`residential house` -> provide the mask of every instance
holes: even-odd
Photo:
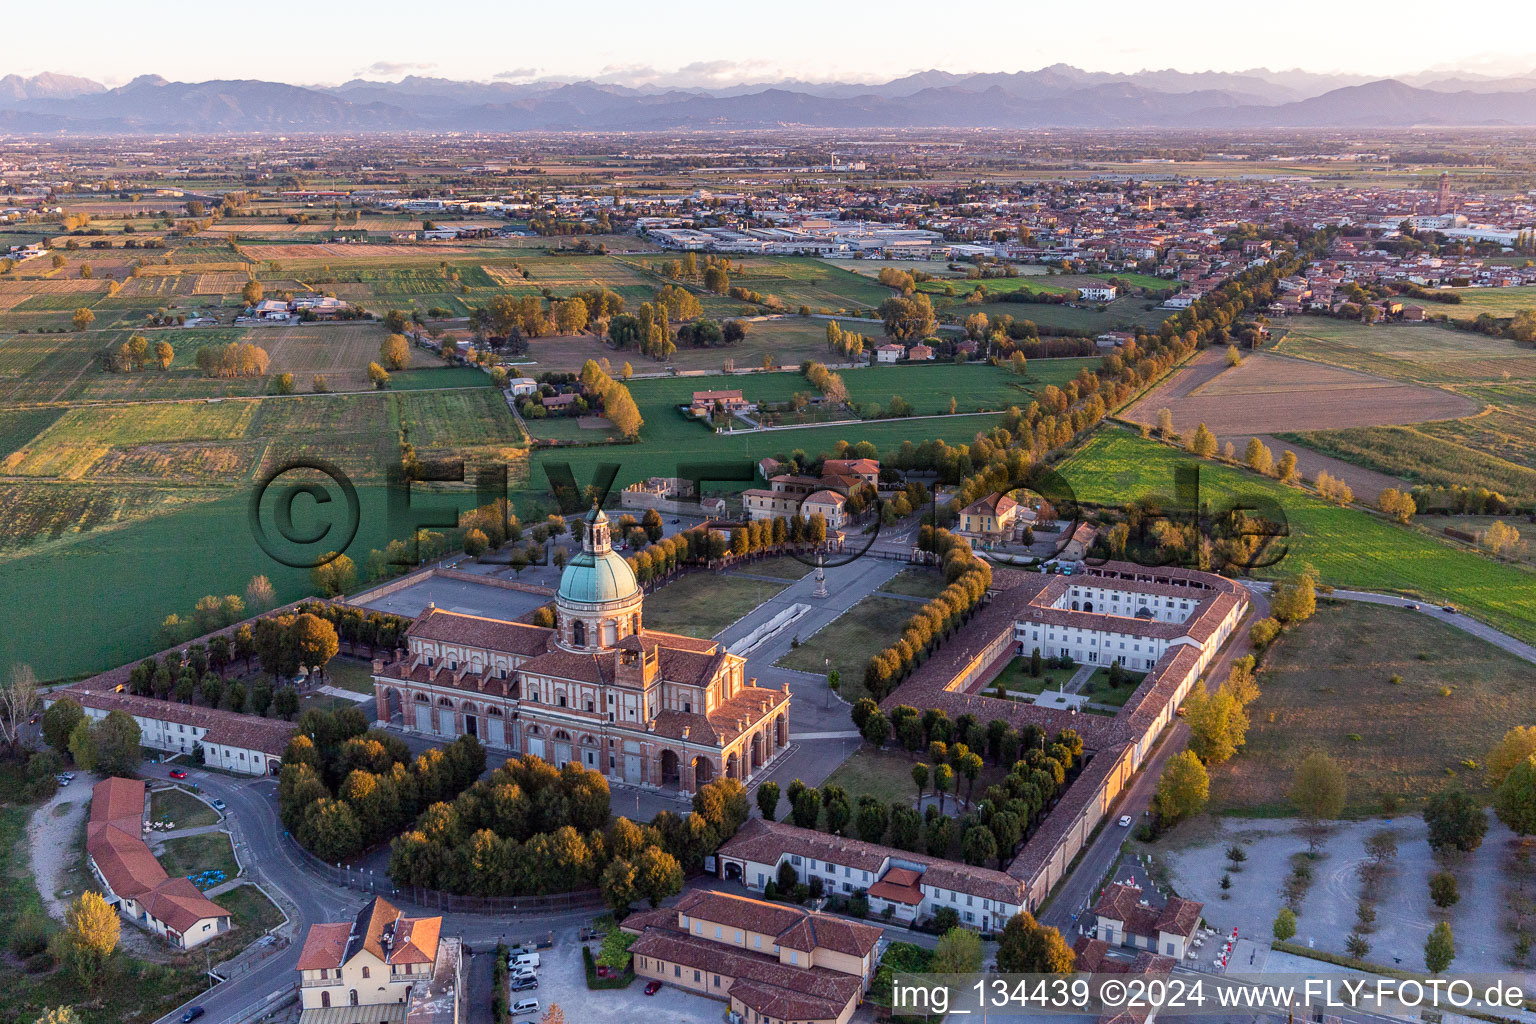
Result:
[[[970,539],[993,543],[1011,538],[1020,510],[1018,502],[1008,495],[995,492],[976,500],[961,509],[956,534]]]
[[[458,1024],[464,987],[462,940],[442,935],[442,917],[409,917],[381,897],[375,897],[349,922],[322,922],[311,925],[298,959],[301,1024]],[[368,1007],[367,1012],[348,1010],[353,1007]]]
[[[1106,285],[1079,286],[1078,291],[1079,296],[1082,300],[1094,302],[1112,302],[1118,294],[1118,290],[1116,286],[1104,284]]]
[[[1171,897],[1160,907],[1145,898],[1141,887],[1113,882],[1106,887],[1092,911],[1096,919],[1094,936],[1112,946],[1127,946],[1182,960],[1201,920],[1202,903],[1178,897]]]

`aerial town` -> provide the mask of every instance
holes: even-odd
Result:
[[[44,1024],[555,1024],[591,1018],[777,1024],[996,1019],[1094,1023],[1536,1021],[1536,385],[1536,79],[1516,71],[1290,72],[1088,70],[1044,59],[1038,71],[820,75],[713,69],[474,72],[448,79],[385,60],[331,86],[279,59],[261,80],[243,56],[217,78],[186,54],[178,82],[141,73],[139,52],[95,76],[41,70],[0,78],[0,819],[5,1021]],[[1279,34],[1269,64],[1313,66]]]

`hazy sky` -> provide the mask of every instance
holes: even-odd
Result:
[[[268,0],[255,6],[171,0],[140,8],[101,0],[70,0],[67,19],[48,3],[15,4],[5,14],[6,34],[13,39],[67,40],[67,45],[11,46],[0,61],[0,73],[66,72],[116,85],[145,72],[172,79],[257,78],[305,84],[420,74],[470,80],[590,77],[629,83],[720,84],[794,77],[812,80],[884,80],[931,67],[952,71],[1018,71],[1064,62],[1091,70],[1297,68],[1387,76],[1433,68],[1456,68],[1500,74],[1536,70],[1536,5],[1526,0],[1491,0],[1463,7],[1438,0],[1295,0],[1282,4],[1205,0],[1163,6],[1139,0],[1100,0],[1096,3],[982,0],[951,6],[910,0],[850,4],[808,0],[739,4],[686,0],[658,5],[602,0],[569,3],[463,0],[442,7],[400,0]],[[1475,24],[1455,26],[1457,11],[1466,11]]]

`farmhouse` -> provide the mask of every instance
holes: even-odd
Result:
[[[644,597],[627,562],[612,549],[607,515],[595,507],[582,522],[582,549],[564,569],[555,601],[556,628],[448,612],[429,606],[406,631],[407,647],[388,663],[376,660],[373,673],[378,717],[416,733],[449,739],[468,733],[491,748],[535,755],[558,767],[574,761],[617,782],[689,793],[720,774],[745,781],[756,776],[788,743],[789,689],[767,689],[744,677],[744,660],[711,641],[646,630],[642,623]]]
[[[350,1020],[396,1024],[456,1024],[460,1018],[460,1003],[463,990],[463,944],[459,938],[442,936],[442,917],[408,917],[381,897],[375,897],[349,922],[316,923],[310,927],[298,959],[301,1024],[341,1024]],[[371,1007],[367,1014],[350,1010],[351,1016],[337,1016],[346,1007]]]
[[[93,789],[86,845],[90,869],[103,886],[105,898],[124,917],[182,949],[191,949],[230,930],[231,913],[206,898],[187,877],[169,878],[143,839],[146,789],[145,781],[113,777],[98,782]]]
[[[119,689],[93,690],[81,684],[49,693],[44,702],[50,704],[64,696],[78,702],[89,719],[99,720],[115,709],[133,716],[141,731],[141,745],[169,753],[191,755],[201,751],[204,763],[221,769],[251,775],[276,775],[280,767],[281,757],[296,727],[289,722],[130,694]]]
[[[897,363],[905,354],[905,349],[901,344],[889,343],[875,348],[876,361],[880,363]]]
[[[630,915],[619,927],[638,938],[631,947],[636,974],[729,1002],[732,1018],[756,1024],[794,1021],[809,1024],[845,1024],[853,1015],[873,979],[882,931],[877,927],[778,903],[769,903],[724,893],[696,890],[688,892],[676,906]]]
[[[539,391],[539,384],[532,378],[521,377],[512,379],[507,383],[513,397],[518,397],[535,394]]]
[[[733,413],[747,411],[755,408],[755,404],[750,402],[743,397],[742,390],[709,390],[693,392],[689,411],[696,415],[707,416],[717,407]]]
[[[1094,285],[1078,287],[1079,297],[1085,301],[1100,302],[1109,302],[1114,300],[1118,293],[1117,287],[1112,285]]]
[[[907,351],[908,358],[913,361],[930,361],[934,359],[935,352],[933,348],[923,343],[917,343],[910,347]]]

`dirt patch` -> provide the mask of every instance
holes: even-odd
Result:
[[[1470,416],[1481,408],[1476,401],[1450,392],[1392,381],[1381,377],[1267,353],[1250,353],[1238,367],[1226,367],[1224,350],[1209,349],[1125,412],[1127,420],[1154,425],[1162,407],[1171,410],[1176,430],[1187,433],[1203,422],[1220,438],[1246,437],[1262,433],[1405,424]]]
[[[613,423],[605,417],[597,416],[582,416],[578,418],[578,426],[584,430],[600,430],[605,431],[614,429]]]
[[[51,800],[41,805],[33,812],[27,831],[33,875],[43,904],[48,914],[59,921],[63,920],[70,897],[58,897],[59,892],[70,887],[68,877],[78,858],[85,855],[76,846],[76,835],[87,815],[92,793],[93,778],[82,773],[68,786],[60,788]]]

